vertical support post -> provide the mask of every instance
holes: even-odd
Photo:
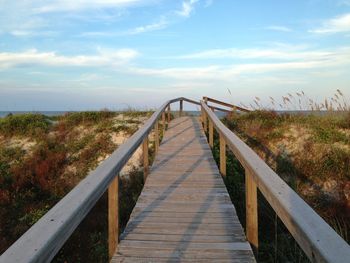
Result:
[[[202,106],[201,107],[201,116],[200,119],[203,126],[204,123],[204,110]]]
[[[166,120],[165,113],[163,110],[162,117],[162,133],[163,137],[164,137],[166,125]]]
[[[144,182],[145,182],[147,177],[149,173],[149,162],[148,147],[149,143],[148,138],[148,136],[146,136],[143,141],[143,146],[142,144],[143,152],[143,160],[144,176]]]
[[[168,108],[167,112],[168,111],[167,117],[169,118],[167,118],[168,124],[169,124],[171,120],[171,111],[170,104],[169,104]]]
[[[257,186],[252,176],[248,170],[246,168],[245,173],[246,195],[246,231],[247,239],[252,246],[254,251],[257,252],[258,248],[258,218],[257,195]]]
[[[182,116],[183,112],[183,100],[180,100],[180,118]]]
[[[157,155],[159,148],[159,124],[158,120],[157,120],[154,127],[154,132],[155,148],[155,152]]]
[[[213,123],[209,118],[209,144],[212,149],[213,147],[213,140],[214,138],[213,139],[214,134]]]
[[[110,260],[113,256],[117,248],[119,239],[119,201],[118,197],[119,179],[119,175],[117,175],[111,183],[108,189],[108,240],[109,256]]]
[[[206,133],[208,129],[207,124],[207,118],[205,110],[203,108],[203,115],[202,116],[203,120],[203,124],[204,132]]]
[[[203,97],[205,104],[209,105],[208,104],[208,98],[207,97]]]
[[[220,132],[220,172],[225,178],[226,174],[226,143],[225,139]]]

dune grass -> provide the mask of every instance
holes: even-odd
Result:
[[[0,254],[8,247],[78,183],[104,159],[118,147],[112,136],[131,136],[148,116],[150,112],[135,113],[129,112],[125,114],[104,110],[99,112],[74,112],[52,118],[38,114],[25,114],[8,116],[0,119],[0,250]],[[106,236],[106,225],[103,218],[107,215],[103,197],[99,203],[72,238],[85,246],[70,243],[58,255],[56,262],[106,262],[107,251],[105,242]],[[130,212],[142,185],[142,177],[137,170],[132,170],[129,177],[121,179],[121,226],[125,225]],[[79,252],[84,252],[87,256],[91,250],[91,257],[85,259]]]

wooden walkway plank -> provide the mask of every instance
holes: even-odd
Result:
[[[135,207],[126,228],[120,238],[121,240],[111,262],[255,262],[252,250],[246,238],[215,161],[213,157],[202,128],[197,118],[193,117],[181,117],[170,122],[169,128],[166,132],[148,176],[143,190]]]

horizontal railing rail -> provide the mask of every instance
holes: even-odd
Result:
[[[228,113],[229,112],[233,111],[231,110],[229,110],[214,106],[210,105],[212,106],[208,106],[213,110],[216,110]],[[199,106],[201,105],[200,102],[195,101],[190,99],[184,98],[183,99],[183,100],[193,104],[199,105]]]
[[[166,102],[147,120],[145,124],[103,162],[74,188],[25,233],[7,250],[0,256],[0,263],[17,262],[47,262],[51,261],[73,232],[86,216],[100,198],[108,188],[109,216],[109,255],[111,256],[115,251],[118,240],[118,208],[116,207],[118,203],[118,174],[139,146],[143,144],[144,163],[145,175],[147,177],[148,167],[148,136],[153,128],[155,129],[155,152],[159,146],[159,141],[158,120],[161,118],[163,122],[163,133],[166,120],[170,121],[170,105],[176,102],[180,102],[180,115],[183,110],[183,101],[199,105],[201,103],[181,97]],[[167,110],[168,117],[164,116]]]
[[[228,103],[221,101],[208,97],[203,97],[203,99],[207,104],[207,102],[211,102],[223,106],[227,107],[231,109],[230,111],[234,110],[238,110],[244,112],[250,112],[250,110],[244,108]],[[215,108],[214,106],[206,104],[211,108]]]
[[[286,183],[249,147],[236,135],[226,127],[210,109],[203,100],[201,103],[203,125],[206,132],[209,126],[209,143],[213,148],[213,139],[214,127],[220,135],[220,171],[224,177],[226,174],[226,144],[245,169],[246,185],[246,231],[247,239],[256,250],[258,247],[258,223],[257,200],[257,190],[258,188],[305,253],[312,262],[347,262],[350,258],[350,246]]]

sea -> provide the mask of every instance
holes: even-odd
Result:
[[[74,112],[84,112],[82,111],[0,111],[0,118],[8,116],[10,114],[16,115],[21,114],[42,114],[48,116],[59,116],[63,115],[67,113]],[[198,116],[200,115],[200,111],[185,111],[190,115]],[[218,113],[221,117],[222,114],[218,112]]]
[[[14,115],[19,114],[26,114],[30,113],[35,114],[42,114],[48,116],[60,116],[70,112],[83,112],[81,111],[0,111],[0,118],[6,117],[7,115],[12,114]],[[281,114],[287,113],[290,114],[295,115],[293,114],[312,115],[310,114],[317,115],[338,114],[342,114],[345,112],[325,111],[276,111],[276,113]],[[194,116],[198,116],[202,113],[199,111],[186,111],[187,114]],[[223,112],[215,111],[216,115],[220,118],[224,117],[227,114]]]
[[[0,111],[0,118],[8,116],[10,114],[16,115],[23,114],[30,114],[28,113],[37,114],[42,114],[48,116],[58,116],[63,115],[68,112],[66,111]]]

